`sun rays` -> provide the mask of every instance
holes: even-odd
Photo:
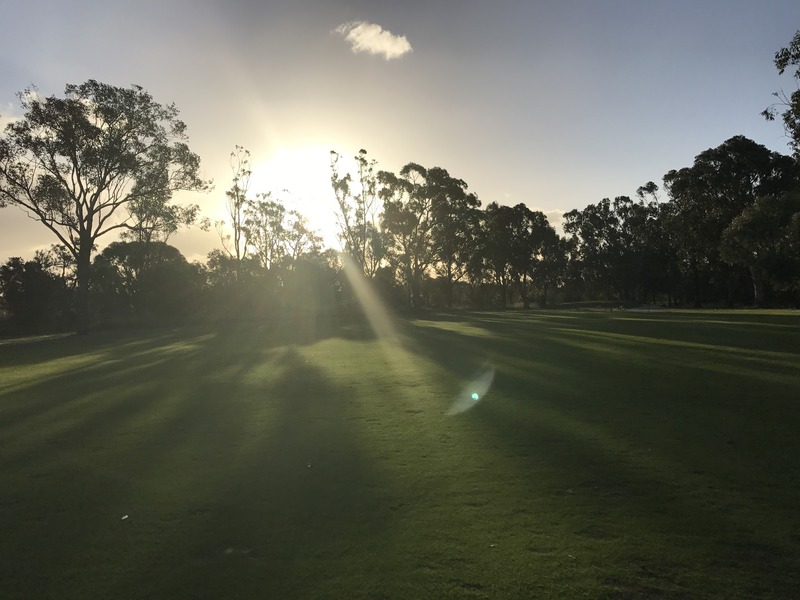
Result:
[[[308,219],[311,228],[318,231],[327,247],[335,247],[337,238],[336,222],[334,214],[335,203],[331,187],[329,149],[319,145],[308,145],[304,146],[282,146],[266,158],[254,160],[250,188],[254,194],[268,193],[285,204],[288,209],[295,210]]]
[[[412,355],[403,347],[402,340],[381,300],[365,279],[353,259],[342,252],[343,270],[366,317],[392,369],[398,372],[422,375],[415,365]],[[491,388],[495,374],[494,366],[487,363],[467,382],[463,386],[446,414],[450,416],[466,412],[482,401]]]

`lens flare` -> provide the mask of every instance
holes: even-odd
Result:
[[[416,371],[415,362],[410,354],[405,350],[391,318],[379,297],[365,279],[360,269],[349,256],[343,253],[341,257],[343,265],[343,270],[381,348],[388,360],[389,365],[399,373],[409,374]],[[495,371],[493,366],[485,364],[464,387],[446,414],[453,415],[467,411],[484,399],[493,382]]]
[[[474,407],[480,400],[484,399],[492,384],[495,374],[495,368],[490,365],[482,368],[463,388],[446,414],[449,415],[454,415],[462,413]]]

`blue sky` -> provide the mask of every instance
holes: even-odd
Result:
[[[788,153],[782,127],[759,116],[778,88],[794,89],[794,81],[776,74],[771,58],[800,28],[800,4],[796,1],[674,0],[670,2],[608,0],[387,2],[211,0],[112,2],[77,0],[5,0],[0,25],[0,119],[19,116],[15,94],[33,82],[45,94],[61,94],[65,83],[79,83],[91,78],[118,85],[141,84],[159,101],[176,103],[188,128],[191,146],[202,158],[204,176],[215,179],[215,192],[178,198],[198,203],[211,218],[220,218],[230,177],[229,154],[237,143],[251,150],[255,170],[253,192],[289,187],[291,202],[332,238],[332,201],[325,188],[329,149],[351,156],[364,147],[383,169],[398,170],[407,162],[443,167],[466,182],[483,202],[524,203],[557,219],[563,212],[618,195],[633,195],[638,186],[691,163],[696,154],[741,133],[772,149]],[[0,261],[11,255],[31,256],[34,249],[52,244],[51,234],[10,207],[0,210]],[[365,51],[356,53],[346,35],[361,20],[406,41],[411,51],[391,59]],[[198,258],[220,243],[216,233],[193,231],[177,235],[172,241],[189,257]]]

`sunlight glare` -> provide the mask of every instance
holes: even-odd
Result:
[[[273,198],[282,201],[288,209],[295,210],[308,219],[311,228],[321,234],[325,247],[338,247],[337,230],[335,214],[335,202],[330,181],[330,150],[326,147],[309,145],[297,147],[284,146],[266,158],[261,160],[255,155],[253,159],[250,187],[251,195],[262,193],[271,192]]]
[[[395,330],[390,317],[379,297],[371,288],[353,259],[345,253],[341,253],[341,258],[345,274],[368,320],[373,331],[378,339],[385,348],[394,347],[399,348],[399,338]]]
[[[391,366],[399,372],[412,372],[416,370],[409,354],[403,347],[399,336],[395,329],[390,316],[381,300],[365,279],[356,263],[346,254],[342,252],[341,257],[345,273],[356,297]],[[484,399],[494,381],[495,369],[491,364],[485,364],[463,388],[446,414],[455,415],[467,411]]]
[[[417,371],[417,367],[407,351],[403,347],[401,340],[383,303],[364,277],[360,269],[349,255],[345,253],[340,253],[344,272],[353,291],[366,316],[369,323],[391,368],[400,373],[409,374]]]

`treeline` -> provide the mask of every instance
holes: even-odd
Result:
[[[25,115],[7,125],[0,140],[0,206],[13,205],[36,217],[60,242],[27,261],[12,257],[0,267],[1,328],[12,333],[72,328],[83,334],[93,325],[135,324],[200,319],[258,318],[298,327],[357,309],[345,261],[377,290],[386,303],[400,309],[451,307],[490,308],[550,306],[583,301],[690,306],[799,306],[800,295],[800,89],[763,112],[769,120],[781,116],[795,156],[784,156],[739,135],[699,154],[692,165],[667,172],[661,186],[647,182],[634,195],[605,199],[564,215],[562,236],[540,211],[492,202],[484,207],[465,182],[442,168],[409,163],[397,173],[381,170],[364,149],[357,153],[354,172],[343,172],[339,154],[331,152],[331,199],[336,205],[342,254],[325,248],[305,218],[271,194],[250,191],[250,154],[239,146],[231,153],[232,183],[225,195],[227,218],[216,224],[222,245],[202,262],[190,263],[167,241],[182,226],[201,223],[196,205],[178,206],[171,203],[173,191],[210,189],[199,175],[200,158],[188,149],[185,128],[174,105],[158,105],[142,87],[120,88],[92,81],[66,87],[64,97],[41,97],[32,89],[18,95]],[[800,33],[774,57],[779,73],[794,65],[800,81]]]
[[[564,235],[559,235],[543,213],[523,205],[507,206],[491,203],[484,208],[463,180],[452,177],[445,169],[409,163],[398,174],[379,170],[364,150],[357,155],[357,174],[337,172],[338,155],[332,155],[332,192],[337,201],[343,251],[386,300],[396,308],[459,307],[482,308],[546,306],[585,301],[692,306],[797,306],[800,301],[800,165],[795,159],[771,151],[740,135],[699,154],[692,165],[664,175],[665,200],[653,181],[639,188],[634,197],[607,199],[564,214]],[[88,297],[94,322],[103,325],[256,318],[283,322],[324,319],[355,308],[339,252],[324,248],[303,217],[268,194],[249,195],[249,160],[246,150],[236,149],[234,181],[226,196],[230,222],[219,224],[222,248],[212,251],[205,262],[191,262],[154,232],[147,238],[114,241],[93,257]],[[13,257],[0,267],[0,290],[9,319],[6,327],[20,332],[74,327],[77,279],[74,259],[64,246],[54,246],[28,261]]]

